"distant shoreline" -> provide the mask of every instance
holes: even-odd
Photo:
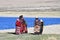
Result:
[[[34,8],[35,7],[31,8],[28,7],[26,8],[21,7],[23,8],[13,8],[15,7],[11,8],[1,7],[0,10],[0,12],[9,12],[7,11],[14,12],[51,12],[58,11],[59,12],[60,11],[60,7],[53,7],[55,8],[51,7],[46,7]]]
[[[0,12],[0,17],[20,17],[18,16],[23,15],[25,17],[41,17],[45,18],[43,17],[48,18],[53,18],[51,17],[56,18],[60,18],[60,11],[50,12],[15,12],[11,11],[13,12],[7,11],[8,12],[4,11],[6,12]]]

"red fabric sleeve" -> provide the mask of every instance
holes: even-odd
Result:
[[[20,26],[19,27],[21,26],[21,22],[20,21],[16,21],[16,26]]]

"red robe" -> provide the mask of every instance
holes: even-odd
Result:
[[[16,34],[21,34],[19,33],[23,34],[22,33],[27,33],[27,26],[26,25],[21,23],[22,22],[18,19],[17,18],[16,25]],[[25,31],[26,32],[24,32],[24,31]]]
[[[19,19],[17,19],[16,24],[16,26],[21,27],[21,23]]]
[[[23,24],[23,32],[26,33],[27,33],[27,25],[25,24]]]
[[[23,30],[21,21],[18,19],[17,18],[16,25],[16,34],[18,34],[22,33],[22,29]]]

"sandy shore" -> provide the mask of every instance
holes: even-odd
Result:
[[[45,26],[44,25],[43,34],[60,34],[60,24],[59,25],[55,25]],[[6,30],[0,30],[0,33],[4,33],[11,32],[15,32],[15,29],[8,29]],[[30,28],[28,28],[28,33],[34,33],[34,28],[32,27]]]
[[[20,17],[18,16],[23,15],[25,17],[51,17],[60,18],[60,12],[0,12],[0,17]]]
[[[60,24],[58,25],[54,25],[44,26],[43,30],[43,34],[60,34]],[[34,33],[34,29],[33,31],[34,28],[28,28],[28,33]]]

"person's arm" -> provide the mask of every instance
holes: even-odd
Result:
[[[20,28],[21,24],[19,21],[18,21],[16,21],[16,26],[19,26]]]

